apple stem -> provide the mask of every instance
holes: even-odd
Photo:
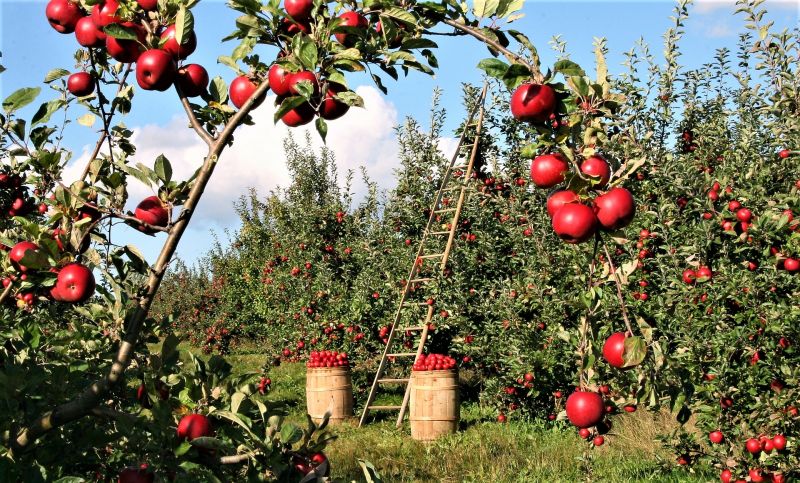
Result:
[[[603,247],[608,263],[614,279],[617,291],[617,295],[620,305],[622,316],[627,329],[628,334],[633,335],[633,330],[629,320],[622,292],[621,282],[615,266],[614,265],[606,244],[604,241]]]

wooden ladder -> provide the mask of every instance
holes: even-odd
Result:
[[[436,196],[413,263],[403,289],[395,316],[392,323],[386,344],[365,405],[359,421],[359,427],[364,424],[370,412],[374,410],[399,410],[396,426],[401,426],[407,410],[411,391],[410,378],[383,378],[389,360],[413,357],[415,361],[422,353],[428,337],[429,325],[434,315],[434,305],[426,302],[410,301],[409,294],[417,284],[426,284],[434,281],[436,277],[420,277],[420,270],[425,260],[439,260],[438,274],[443,275],[455,241],[459,218],[469,190],[469,184],[478,150],[484,115],[484,105],[488,84],[485,84],[478,100],[471,110],[454,154],[448,165]],[[405,384],[406,388],[402,404],[398,406],[373,405],[380,384]],[[409,332],[421,332],[420,340],[415,352],[393,352],[393,343],[398,332],[402,334]],[[421,306],[427,307],[424,319],[419,326],[398,327],[407,309]],[[459,154],[467,136],[473,126],[475,137],[467,164],[459,164]],[[426,243],[429,239],[441,239],[442,235],[447,237],[444,249],[437,253],[426,253],[428,249]],[[441,223],[440,215],[453,214],[447,230],[436,229],[436,225]],[[442,203],[447,194],[458,192],[458,198],[455,207]],[[455,181],[453,175],[457,170],[463,173],[459,181]]]

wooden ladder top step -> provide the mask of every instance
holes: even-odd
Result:
[[[421,331],[425,329],[427,327],[423,326],[409,326],[411,327],[406,327],[399,330],[408,331]]]
[[[448,235],[450,234],[450,230],[446,230],[448,231],[439,231],[429,232],[430,235]]]
[[[409,283],[417,283],[428,282],[434,280],[433,278],[417,278],[415,279],[409,280]]]
[[[387,405],[374,405],[372,406],[368,406],[369,411],[370,410],[397,410],[401,409],[401,406]]]
[[[415,352],[408,352],[404,353],[393,353],[387,354],[387,357],[410,357],[415,356],[418,354]]]
[[[456,211],[456,208],[447,208],[443,209],[435,210],[435,212],[436,214],[447,213]]]
[[[443,257],[444,255],[444,253],[439,253],[437,254],[423,255],[418,258],[425,259],[429,259]]]

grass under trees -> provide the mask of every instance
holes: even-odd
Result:
[[[391,416],[358,429],[355,424],[336,427],[337,438],[326,451],[332,466],[332,476],[338,480],[364,480],[357,459],[365,459],[372,463],[386,482],[442,481],[447,482],[484,482],[581,481],[709,481],[715,479],[711,472],[704,474],[691,473],[674,465],[674,458],[662,450],[656,438],[657,434],[667,431],[675,424],[668,414],[653,414],[643,411],[618,416],[604,446],[588,450],[589,460],[584,459],[585,444],[574,429],[565,424],[559,427],[510,419],[507,424],[494,423],[494,408],[482,407],[477,402],[464,402],[461,409],[462,427],[461,432],[428,445],[411,440],[407,424],[402,430],[395,429]],[[288,420],[300,424],[305,424],[305,364],[283,364],[271,369],[269,375],[272,380],[271,400],[285,404]],[[228,356],[236,372],[254,371],[263,366],[266,356],[258,354]]]

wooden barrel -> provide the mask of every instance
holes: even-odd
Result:
[[[450,434],[457,431],[460,416],[458,375],[456,370],[435,370],[433,371],[412,371],[409,415],[412,438],[416,440],[425,441],[433,440],[443,435]]]
[[[353,416],[353,395],[350,371],[348,367],[336,367],[332,368],[307,368],[306,392],[308,413],[316,423],[321,422],[327,410],[331,412],[329,424],[334,425],[339,424]]]

